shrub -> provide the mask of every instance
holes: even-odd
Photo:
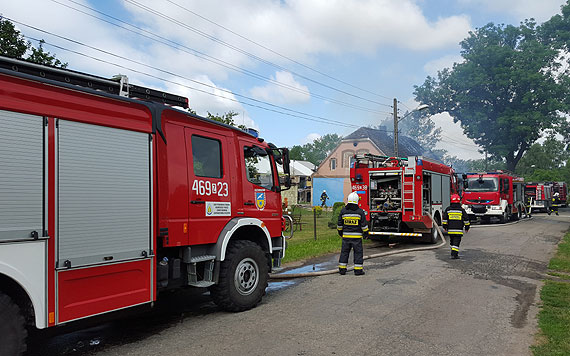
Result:
[[[343,202],[335,202],[333,206],[333,211],[331,217],[331,219],[328,224],[328,227],[332,229],[336,229],[338,222],[338,217],[342,209],[345,205]]]

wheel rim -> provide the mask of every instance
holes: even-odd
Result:
[[[242,295],[248,295],[252,293],[256,288],[258,284],[259,280],[259,269],[257,264],[252,258],[246,258],[241,260],[236,269],[234,277],[234,283],[237,291]]]

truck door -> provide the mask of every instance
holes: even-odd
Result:
[[[265,149],[254,142],[249,142],[243,139],[240,143],[242,168],[241,169],[243,192],[243,205],[241,208],[245,216],[254,217],[258,218],[265,223],[272,236],[278,236],[280,233],[281,215],[281,198],[280,200],[278,177],[275,165],[272,158]]]
[[[233,208],[231,198],[237,196],[231,190],[230,182],[232,173],[229,165],[230,157],[228,143],[226,137],[212,132],[191,128],[185,128],[189,193],[189,240],[191,245],[196,244],[215,243],[223,228],[231,218]]]

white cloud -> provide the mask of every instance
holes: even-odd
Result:
[[[492,12],[501,13],[508,13],[520,20],[533,17],[532,18],[536,19],[539,23],[547,20],[554,15],[560,13],[561,5],[565,4],[567,0],[485,0],[459,0],[463,3]]]
[[[272,75],[271,79],[285,86],[278,86],[268,83],[267,85],[260,87],[255,87],[250,90],[252,96],[257,99],[274,103],[283,104],[302,103],[310,100],[310,96],[309,89],[305,86],[296,81],[292,74],[288,72],[281,71],[276,73],[274,77]],[[295,91],[288,89],[294,87]]]
[[[447,55],[440,58],[427,62],[424,66],[424,70],[428,75],[433,76],[437,75],[437,72],[445,68],[452,68],[454,63],[462,63],[464,58],[460,55]]]
[[[259,126],[249,115],[245,109],[236,99],[234,95],[218,87],[206,76],[202,76],[195,78],[214,87],[214,89],[205,89],[204,92],[198,91],[172,84],[167,85],[167,90],[189,98],[189,105],[198,115],[205,116],[209,112],[215,115],[217,114],[222,115],[228,112],[232,111],[239,114],[233,118],[236,125],[242,125],[259,130]],[[178,80],[176,81],[186,84],[190,87],[197,87],[194,83],[185,82]],[[223,99],[228,98],[232,100]]]
[[[431,116],[432,119],[438,127],[442,128],[442,139],[436,146],[436,148],[447,150],[449,155],[457,157],[461,159],[479,159],[483,157],[478,151],[480,147],[476,145],[473,141],[464,135],[459,123],[454,123],[452,117],[447,113],[442,113]]]
[[[311,143],[315,140],[318,139],[320,139],[322,136],[320,134],[316,133],[310,133],[304,138],[302,144]]]

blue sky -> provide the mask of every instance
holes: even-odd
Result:
[[[490,22],[518,25],[524,18],[534,17],[539,23],[558,13],[564,0],[227,0],[18,0],[0,0],[1,15],[22,23],[16,26],[25,36],[45,39],[47,49],[69,64],[69,68],[106,77],[119,73],[127,75],[132,83],[154,87],[187,96],[193,109],[204,116],[208,111],[221,114],[231,110],[238,113],[236,121],[258,129],[262,137],[280,146],[303,144],[328,132],[346,136],[360,126],[377,125],[390,114],[393,98],[397,98],[403,111],[418,105],[413,100],[413,86],[422,84],[426,77],[459,60],[459,43],[469,32]],[[432,117],[443,130],[443,139],[439,146],[462,158],[478,158],[477,147],[462,135],[462,131],[445,113]],[[102,21],[77,10],[117,23],[107,15],[143,29],[145,37]],[[61,48],[83,53],[110,63],[106,63],[67,51]],[[211,61],[191,55],[194,50],[206,55]],[[48,32],[39,32],[21,24],[32,26]],[[159,42],[171,41],[169,46]]]

